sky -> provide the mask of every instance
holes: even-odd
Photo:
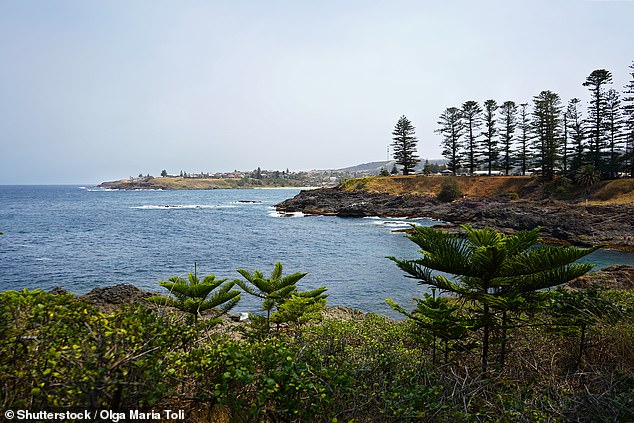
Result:
[[[441,111],[469,100],[529,102],[544,89],[559,93],[564,103],[576,96],[587,105],[590,92],[581,84],[595,68],[612,71],[615,89],[621,91],[629,79],[628,68],[634,60],[634,0],[389,0],[264,0],[107,0],[0,0],[0,184],[88,184],[146,174],[158,175],[164,169],[171,173],[267,169],[292,170],[331,169],[387,159],[392,129],[403,114],[415,125],[420,158],[441,159],[440,136],[434,133]]]

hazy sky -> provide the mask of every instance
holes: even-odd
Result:
[[[96,183],[144,173],[244,170],[257,168],[303,170],[341,167],[385,159],[393,128],[400,115],[406,115],[416,127],[421,158],[440,158],[439,136],[433,133],[439,113],[466,100],[529,101],[543,89],[558,92],[565,103],[573,96],[588,102],[588,90],[581,85],[593,69],[608,68],[614,75],[614,87],[620,91],[628,79],[628,67],[634,59],[634,0],[562,0],[368,1],[336,0],[302,1],[76,0],[0,0],[0,183]]]

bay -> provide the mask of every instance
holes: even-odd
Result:
[[[296,194],[298,189],[181,191],[108,191],[75,186],[0,186],[0,255],[0,290],[30,288],[50,289],[58,285],[79,295],[93,288],[128,283],[147,290],[162,291],[157,281],[176,275],[184,276],[193,271],[194,261],[200,276],[212,273],[218,277],[234,279],[240,277],[235,269],[260,270],[268,275],[277,261],[282,262],[285,273],[308,272],[299,284],[302,289],[311,289],[322,285],[328,287],[328,305],[342,305],[392,316],[396,315],[385,302],[386,297],[406,306],[412,306],[412,297],[421,297],[427,289],[404,275],[386,256],[416,258],[417,247],[394,229],[405,228],[411,223],[427,226],[438,223],[430,219],[341,218],[326,216],[281,216],[273,210],[275,204]],[[597,268],[616,263],[632,264],[634,254],[602,249],[583,260],[598,264]],[[245,294],[236,311],[255,311],[259,302]]]

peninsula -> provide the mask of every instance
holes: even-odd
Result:
[[[223,189],[258,188],[281,188],[286,187],[291,188],[295,187],[300,188],[304,188],[313,185],[304,179],[264,179],[242,178],[238,177],[234,178],[194,178],[172,177],[149,177],[124,179],[116,181],[104,182],[97,187],[105,189],[130,190],[200,190]]]

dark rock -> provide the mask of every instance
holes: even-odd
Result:
[[[96,288],[78,298],[81,300],[99,307],[110,306],[125,304],[132,304],[141,302],[143,299],[153,295],[150,293],[142,290],[130,284],[121,284],[110,287]]]
[[[66,295],[70,293],[67,290],[60,286],[56,286],[47,292],[50,294],[55,295]]]
[[[335,306],[333,307],[328,307],[324,308],[323,314],[326,319],[334,319],[347,321],[350,320],[362,320],[367,316],[363,311],[343,306]]]
[[[325,188],[301,192],[293,198],[285,200],[276,206],[280,212],[302,212],[306,214],[333,215],[343,217],[385,216],[410,217],[428,217],[459,225],[468,224],[478,228],[489,227],[506,231],[528,230],[537,227],[542,227],[542,237],[547,241],[554,241],[583,246],[602,244],[612,248],[634,251],[634,205],[625,204],[613,205],[594,205],[588,206],[560,201],[544,200],[534,201],[526,200],[514,201],[502,198],[462,199],[449,203],[440,203],[434,197],[413,195],[392,195],[384,193],[374,193],[361,190],[345,191],[338,188]]]
[[[634,267],[627,265],[611,265],[592,273],[589,273],[573,280],[574,281],[569,282],[568,286],[579,289],[586,289],[592,287],[597,287],[610,289],[627,290],[634,289]]]

